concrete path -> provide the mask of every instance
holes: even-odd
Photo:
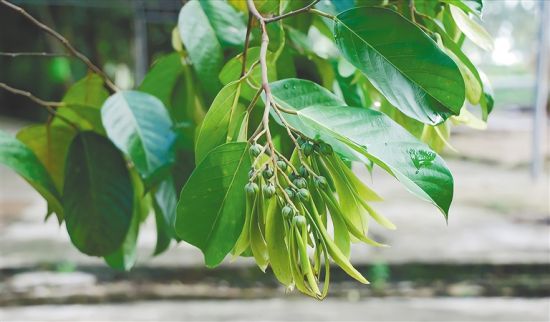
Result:
[[[230,301],[161,301],[92,305],[49,305],[0,308],[0,321],[15,321],[191,321],[298,321],[302,322],[313,321],[465,321],[548,321],[550,317],[550,299],[490,298],[440,298],[430,299],[418,298],[414,299],[404,298],[375,298],[355,301],[330,299],[320,302],[309,299],[290,300],[278,299],[247,301],[236,300]]]

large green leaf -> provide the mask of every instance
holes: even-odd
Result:
[[[294,110],[300,110],[315,106],[340,106],[345,105],[345,101],[338,97],[325,88],[315,83],[308,80],[296,79],[284,79],[270,84],[271,90],[276,103],[287,109]],[[332,145],[335,151],[345,158],[354,161],[368,162],[368,158],[344,144],[335,138],[327,137],[326,142]],[[303,133],[311,137],[315,137],[315,131],[304,125],[298,117],[287,113],[285,117],[286,122],[293,127],[301,129]],[[272,111],[272,116],[281,124],[279,117]]]
[[[173,108],[172,103],[172,99],[174,88],[178,80],[183,74],[184,71],[181,54],[176,52],[160,58],[154,63],[150,70],[145,76],[139,88],[140,91],[151,94],[161,100],[166,107]]]
[[[465,99],[465,87],[460,71],[454,61],[441,50],[434,41],[413,23],[394,11],[382,8],[364,7],[348,10],[338,15],[334,27],[334,35],[336,43],[344,57],[365,74],[374,86],[387,98],[390,103],[398,108],[405,114],[422,122],[430,124],[439,124],[452,115],[458,115]]]
[[[74,139],[70,146],[66,163],[63,196],[63,202],[65,218],[67,229],[72,242],[83,253],[95,256],[104,256],[112,253],[120,247],[124,241],[131,224],[133,208],[133,188],[125,160],[117,148],[107,139],[93,132],[81,132]]]
[[[143,178],[148,179],[160,170],[165,168],[173,162],[173,145],[176,137],[172,129],[173,125],[166,109],[160,100],[150,94],[134,91],[121,91],[111,96],[104,104],[102,110],[102,120],[108,136],[114,144],[130,158]]]
[[[60,195],[46,169],[31,149],[15,138],[0,130],[0,164],[3,164],[17,173],[33,186],[46,200],[50,208],[58,215],[58,219],[61,221],[63,217],[63,210],[60,201]]]
[[[234,246],[243,228],[245,217],[245,198],[244,187],[248,180],[248,174],[251,164],[246,143],[227,143],[210,151],[203,161],[195,169],[182,191],[177,207],[177,215],[175,227],[178,237],[202,250],[207,267],[213,267],[219,264]]]
[[[221,44],[225,46],[233,46],[242,47],[244,43],[246,31],[246,25],[243,19],[243,15],[236,10],[225,1],[213,0],[200,0],[200,3]]]
[[[195,147],[195,158],[197,165],[201,162],[210,150],[226,142],[231,116],[235,111],[239,98],[240,91],[242,82],[236,81],[225,86],[216,96],[203,121],[197,136]]]
[[[109,95],[108,91],[105,89],[103,79],[97,74],[90,73],[85,77],[72,85],[64,96],[62,101],[65,105],[57,110],[57,115],[68,119],[79,126],[79,128],[89,130],[94,130],[101,134],[105,133],[101,121],[100,108]],[[58,118],[55,118],[53,124],[59,124],[66,125],[66,123]]]
[[[220,87],[218,76],[223,64],[223,51],[215,32],[199,2],[200,1],[188,1],[183,7],[180,12],[178,22],[179,33],[203,88],[209,97],[214,97]]]
[[[29,147],[36,155],[45,167],[53,180],[58,191],[62,191],[64,178],[65,161],[70,143],[76,133],[74,129],[66,126],[58,125],[50,125],[42,124],[40,125],[32,125],[24,128],[17,133],[17,138]]]
[[[419,197],[436,205],[447,217],[453,194],[453,178],[442,158],[383,113],[370,109],[341,106],[339,107],[315,106],[298,111],[298,116],[307,127],[315,132],[313,137],[325,140],[336,138],[358,152],[366,156],[379,166],[393,175],[410,191]]]

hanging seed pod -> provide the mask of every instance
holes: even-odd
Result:
[[[248,196],[253,196],[259,192],[259,187],[256,183],[252,182],[250,182],[245,185],[245,190]]]
[[[297,215],[293,217],[292,223],[297,226],[300,227],[302,227],[306,225],[307,223],[306,218],[302,215]]]
[[[307,186],[307,180],[301,176],[293,181],[293,184],[298,188],[306,188]]]
[[[262,146],[256,143],[250,147],[250,152],[254,157],[258,157],[262,152]]]

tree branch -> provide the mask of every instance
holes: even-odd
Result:
[[[241,78],[242,77],[246,74],[246,66],[247,52],[249,47],[250,37],[252,26],[253,17],[251,13],[249,13],[246,33],[244,47],[243,54],[242,58],[243,58],[241,74]]]
[[[0,4],[2,4],[15,11],[24,17],[35,25],[40,29],[58,40],[62,43],[66,50],[87,65],[90,70],[99,75],[103,78],[106,84],[111,90],[116,91],[119,89],[116,86],[102,70],[91,62],[90,59],[73,47],[67,39],[57,32],[39,21],[27,12],[24,9],[5,0],[0,0]]]
[[[26,97],[41,106],[45,108],[50,115],[55,116],[64,121],[72,127],[77,130],[79,129],[75,124],[66,118],[58,114],[56,108],[65,106],[64,102],[47,101],[42,99],[35,96],[30,92],[12,87],[4,83],[0,82],[0,88],[5,90],[13,94]]]
[[[37,52],[0,52],[0,56],[14,58],[22,56],[28,56],[49,57],[69,57],[72,56],[64,53],[57,53]]]
[[[277,21],[286,18],[302,13],[306,12],[312,9],[320,0],[314,0],[314,1],[305,7],[292,11],[288,12],[288,13],[273,17],[269,18],[264,18],[265,23],[269,23]]]

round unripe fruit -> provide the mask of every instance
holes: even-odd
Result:
[[[299,189],[297,193],[299,199],[303,201],[305,201],[309,200],[310,196],[310,194],[308,190],[303,188],[301,189]]]
[[[271,178],[274,174],[274,170],[270,167],[267,167],[264,169],[262,174],[265,179],[267,179]]]
[[[314,178],[314,183],[315,183],[317,187],[321,188],[325,188],[326,187],[328,183],[326,178],[322,176],[321,176]]]
[[[309,175],[309,173],[308,169],[304,166],[302,164],[298,170],[298,171],[300,175],[301,176],[305,178]]]
[[[305,217],[301,215],[298,215],[294,217],[292,221],[293,223],[294,224],[300,227],[306,226],[307,222]]]
[[[292,182],[293,181],[299,177],[295,172],[291,172],[289,176],[289,178]]]
[[[305,178],[299,177],[293,181],[293,184],[298,188],[306,188],[307,186],[307,180]]]
[[[266,198],[270,198],[274,195],[276,190],[274,185],[271,183],[267,184],[264,184],[263,187],[263,191]]]
[[[305,142],[305,143],[301,145],[302,152],[303,152],[305,156],[310,156],[314,151],[314,145],[309,142]]]
[[[333,151],[332,147],[328,144],[324,143],[320,143],[319,151],[324,155],[330,155],[334,152]]]
[[[246,193],[250,196],[254,196],[259,190],[259,188],[257,184],[253,182],[249,182],[249,183],[245,185],[245,189]]]
[[[284,218],[290,218],[293,214],[293,210],[290,206],[286,205],[282,208],[282,214]]]
[[[250,147],[250,151],[253,156],[258,157],[262,152],[262,146],[258,144],[254,144]]]
[[[281,160],[280,160],[278,161],[277,162],[277,167],[283,171],[283,172],[287,170],[287,165],[285,161]]]

